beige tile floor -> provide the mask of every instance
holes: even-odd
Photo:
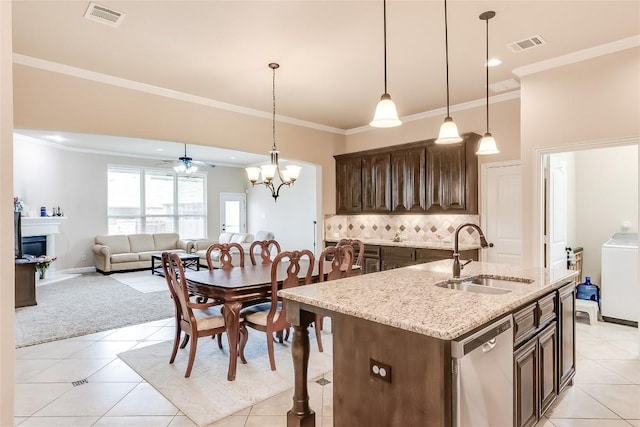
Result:
[[[18,349],[16,353],[16,380],[15,424],[24,427],[82,427],[95,426],[158,427],[162,426],[185,427],[196,425],[116,356],[120,352],[173,338],[173,319],[166,320]],[[577,373],[574,386],[569,388],[557,401],[537,427],[605,427],[640,426],[640,341],[638,329],[600,322],[592,327],[579,318],[577,325]],[[292,391],[289,390],[222,420],[212,425],[218,427],[257,427],[286,426],[285,415],[291,404]],[[332,383],[323,386],[315,382],[309,382],[310,403],[317,415],[317,426],[322,427],[332,426]],[[87,383],[78,385],[73,382],[87,378]],[[324,376],[332,382],[332,374]]]

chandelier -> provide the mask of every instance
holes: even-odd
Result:
[[[272,137],[273,141],[271,150],[269,151],[270,155],[270,163],[259,167],[249,167],[245,169],[252,186],[259,185],[264,185],[271,192],[275,202],[279,196],[279,192],[283,185],[290,186],[298,179],[301,170],[300,166],[289,165],[283,170],[279,165],[278,156],[279,158],[279,150],[277,149],[275,132],[276,114],[275,81],[275,71],[279,68],[279,64],[275,63],[271,63],[267,65],[273,70],[273,83],[272,98],[273,102],[272,127]],[[277,176],[280,182],[276,188],[275,177]],[[262,175],[262,181],[258,181]]]

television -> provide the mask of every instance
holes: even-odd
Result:
[[[14,237],[15,255],[15,259],[22,259],[23,257],[22,235],[21,222],[21,212],[14,212]]]

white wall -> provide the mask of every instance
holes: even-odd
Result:
[[[254,233],[259,230],[265,230],[272,231],[283,250],[291,250],[308,249],[314,251],[313,243],[315,230],[313,221],[318,221],[316,166],[305,164],[295,163],[303,167],[298,181],[292,186],[283,186],[280,191],[278,199],[275,203],[271,193],[262,185],[251,186],[248,181],[247,208],[247,224],[248,232]],[[317,246],[322,243],[316,241]],[[320,223],[317,228],[322,228]]]
[[[583,276],[591,276],[593,282],[600,284],[601,264],[601,246],[616,232],[620,232],[623,221],[631,221],[631,231],[638,232],[638,144],[618,147],[579,151],[575,153],[575,164],[576,192],[575,203],[576,217],[576,235],[573,246],[583,246]]]
[[[50,209],[55,206],[60,206],[68,219],[61,225],[61,234],[56,237],[56,269],[61,270],[94,266],[92,249],[94,236],[108,233],[107,206],[107,165],[113,164],[133,166],[162,167],[157,160],[152,160],[82,152],[61,149],[56,146],[17,135],[14,145],[14,187],[13,194],[23,199],[27,210],[34,210],[38,216],[40,205]],[[220,191],[243,192],[247,183],[246,176],[242,168],[219,167],[207,169],[207,182],[208,238],[217,238],[219,231],[219,195]]]

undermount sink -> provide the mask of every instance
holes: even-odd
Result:
[[[532,283],[533,280],[521,278],[496,278],[482,275],[461,279],[454,279],[438,283],[434,285],[442,288],[469,292],[491,294],[504,294],[520,287],[524,284]]]

